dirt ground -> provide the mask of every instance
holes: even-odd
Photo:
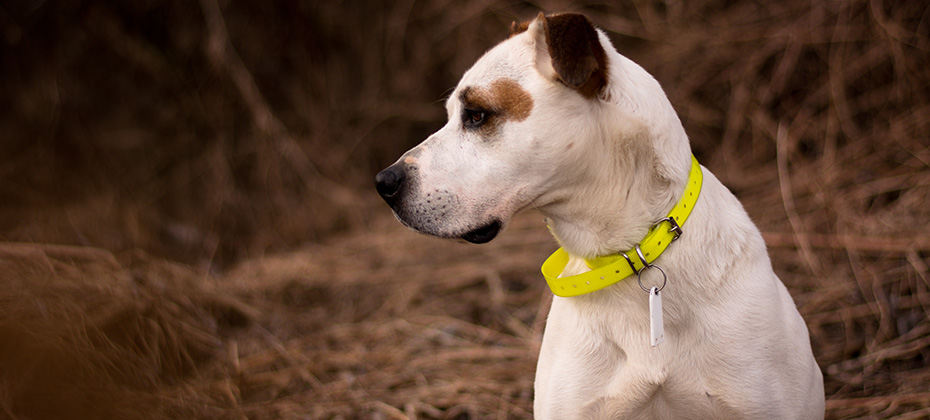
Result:
[[[635,0],[617,5],[564,1],[494,3],[431,0],[387,2],[250,2],[235,0],[114,2],[44,0],[0,5],[0,311],[0,419],[356,419],[531,419],[535,360],[551,296],[538,268],[556,245],[536,212],[520,215],[493,243],[477,246],[425,237],[402,228],[373,191],[373,174],[445,123],[443,100],[469,65],[506,35],[511,21],[529,19],[540,11],[581,11],[609,33],[617,49],[657,76],[682,118],[697,158],[735,192],[764,234],[775,267],[809,326],[814,353],[824,373],[828,418],[930,419],[930,7],[923,1],[762,2],[701,0],[685,2]]]

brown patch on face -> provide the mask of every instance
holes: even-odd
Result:
[[[534,105],[531,95],[515,81],[511,79],[498,79],[491,83],[490,88],[491,96],[496,100],[498,112],[510,119],[517,121],[524,121],[530,114]]]
[[[488,87],[467,87],[462,91],[460,98],[464,106],[463,123],[466,129],[472,128],[477,129],[485,134],[495,131],[503,123],[507,121],[524,121],[530,114],[534,104],[532,97],[527,91],[514,80],[507,78],[502,78],[493,81]],[[478,116],[482,116],[481,122],[477,124]]]

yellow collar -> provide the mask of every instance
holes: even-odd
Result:
[[[618,282],[634,274],[638,273],[661,255],[671,242],[678,238],[682,232],[681,227],[686,221],[699,197],[702,185],[703,176],[701,168],[696,159],[692,155],[692,164],[688,181],[682,197],[666,217],[656,222],[642,241],[632,250],[622,253],[586,260],[587,264],[592,270],[581,274],[565,277],[560,277],[569,260],[569,255],[563,248],[559,248],[543,263],[541,270],[550,288],[555,295],[563,297],[577,296],[599,290]],[[669,229],[658,229],[659,226],[669,226]]]

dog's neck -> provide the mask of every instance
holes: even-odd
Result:
[[[589,161],[572,170],[571,181],[563,185],[552,201],[538,208],[547,218],[551,231],[568,253],[577,257],[591,258],[629,250],[645,236],[652,223],[666,215],[680,197],[691,167],[691,152],[688,138],[677,114],[665,95],[656,95],[663,90],[658,82],[640,66],[615,51],[606,35],[600,33],[601,41],[607,47],[610,73],[605,91],[592,103],[598,116],[600,138],[589,139],[589,145],[595,152],[588,155]]]
[[[571,196],[540,209],[547,219],[550,229],[560,244],[571,255],[586,258],[608,255],[631,249],[643,239],[654,222],[667,214],[681,195],[686,179],[671,179],[660,177],[654,170],[654,161],[626,162],[624,169],[619,169],[607,179],[626,181],[616,183],[594,180],[574,188]],[[691,163],[686,161],[683,165]]]
[[[591,161],[576,170],[550,203],[538,208],[546,216],[550,229],[560,244],[571,255],[586,258],[608,255],[630,249],[644,237],[654,222],[668,214],[681,195],[691,166],[691,153],[686,136],[676,116],[672,114],[672,118],[678,129],[656,132],[648,129],[649,124],[636,117],[618,118],[612,125],[625,125],[625,130],[610,130],[609,123],[604,138],[595,140],[598,151],[590,155]],[[629,130],[630,125],[643,125],[643,130]],[[617,139],[618,133],[634,137]]]

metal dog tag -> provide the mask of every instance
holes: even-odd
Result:
[[[662,314],[663,316],[662,307],[661,296],[657,287],[652,287],[649,292],[650,331],[651,345],[654,347],[659,345],[664,339],[664,328]]]

